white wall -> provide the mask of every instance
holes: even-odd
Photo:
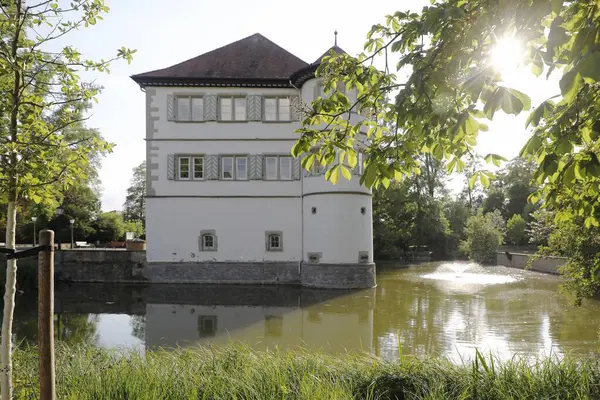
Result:
[[[304,261],[308,261],[307,252],[318,252],[322,253],[321,263],[350,263],[355,264],[359,262],[359,251],[369,251],[369,261],[373,262],[372,203],[372,198],[367,195],[337,194],[320,194],[303,197],[304,245]],[[365,207],[365,215],[361,214],[361,207]],[[312,207],[316,207],[316,214],[312,214]]]
[[[214,259],[220,261],[301,261],[302,224],[301,213],[301,198],[148,198],[146,202],[147,212],[147,262],[189,262],[210,261]],[[199,240],[200,230],[216,230],[218,245],[217,251],[203,252],[199,251]],[[283,239],[283,251],[267,253],[265,243],[265,231],[282,231]]]

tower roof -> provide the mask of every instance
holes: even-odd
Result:
[[[313,61],[313,65],[319,65],[324,57],[327,56],[331,56],[332,52],[336,54],[347,54],[346,51],[345,51],[336,44],[319,57],[314,63]]]
[[[250,36],[167,68],[152,71],[131,76],[132,79],[142,86],[155,84],[180,85],[213,85],[220,86],[228,83],[241,84],[264,84],[277,86],[288,85],[289,78],[295,71],[307,67],[307,63],[260,34],[256,33]]]

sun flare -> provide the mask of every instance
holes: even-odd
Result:
[[[523,45],[517,38],[508,36],[499,39],[493,49],[491,55],[492,64],[502,75],[504,79],[515,74],[519,68],[522,60],[523,52]]]

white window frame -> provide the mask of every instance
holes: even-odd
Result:
[[[234,180],[235,178],[235,157],[233,156],[221,156],[221,179],[224,180]],[[231,177],[225,177],[225,160],[227,159],[231,159]]]
[[[192,172],[191,177],[192,180],[204,180],[205,178],[205,160],[203,156],[192,156],[191,168]],[[200,177],[196,177],[196,163],[197,159],[201,161],[202,169],[202,176]]]
[[[248,121],[248,113],[247,100],[246,96],[238,95],[226,96],[228,95],[219,95],[218,99],[219,121],[230,122],[243,122]],[[222,99],[231,99],[231,119],[223,119],[222,106]],[[236,99],[243,99],[244,109],[245,110],[243,119],[237,119],[236,112]]]
[[[293,161],[291,156],[282,156],[278,157],[278,159],[279,163],[278,164],[278,175],[280,180],[293,180]],[[282,174],[282,161],[284,160],[288,160],[289,162],[289,177],[283,177]]]
[[[176,155],[176,166],[177,172],[176,179],[183,181],[200,181],[205,180],[205,159],[204,155],[195,155],[188,154],[184,155]],[[187,160],[188,164],[188,177],[182,177],[181,172],[181,160]],[[195,164],[196,160],[201,160],[202,166],[202,177],[195,177]]]
[[[204,110],[204,96],[200,95],[175,95],[175,108],[174,106],[175,113],[175,120],[182,122],[201,122],[205,121]],[[179,101],[184,99],[188,101],[189,118],[185,119],[181,118],[179,114]],[[202,99],[202,118],[198,119],[194,119],[193,104],[193,99]]]
[[[294,165],[294,160],[292,156],[286,155],[275,155],[271,154],[269,155],[264,155],[263,168],[263,174],[264,180],[277,180],[290,181],[294,180],[293,173]],[[289,178],[283,178],[281,175],[281,160],[287,157],[290,161],[290,173]],[[273,177],[268,175],[267,166],[267,159],[275,159],[275,176]]]
[[[191,165],[191,157],[189,156],[178,156],[177,159],[177,179],[180,180],[190,180],[191,176],[192,176]],[[187,177],[182,177],[182,162],[183,160],[187,160]]]
[[[292,104],[290,96],[267,96],[263,98],[263,121],[268,122],[288,122],[292,121]],[[289,103],[289,111],[287,119],[282,119],[280,113],[280,99],[287,99]],[[275,100],[275,119],[267,119],[266,106],[267,100]]]
[[[235,179],[238,180],[248,180],[248,169],[249,165],[247,156],[235,156],[234,158],[235,168],[234,166],[235,172]],[[238,162],[242,160],[244,160],[245,166],[245,175],[241,176],[239,168],[239,164]]]
[[[228,181],[233,180],[248,180],[249,174],[249,161],[247,155],[223,155],[219,158],[221,158],[220,174],[220,179]],[[227,179],[224,175],[224,163],[225,159],[232,159],[232,177]],[[245,176],[241,177],[239,173],[238,166],[238,160],[245,159],[246,171]]]

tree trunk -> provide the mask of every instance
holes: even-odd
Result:
[[[13,314],[15,302],[17,264],[15,259],[7,260],[6,275],[2,329],[1,333],[2,337],[1,344],[1,378],[2,400],[8,400],[12,399],[12,330]],[[6,248],[15,249],[16,231],[16,197],[14,187],[9,195],[7,215],[6,234]]]

